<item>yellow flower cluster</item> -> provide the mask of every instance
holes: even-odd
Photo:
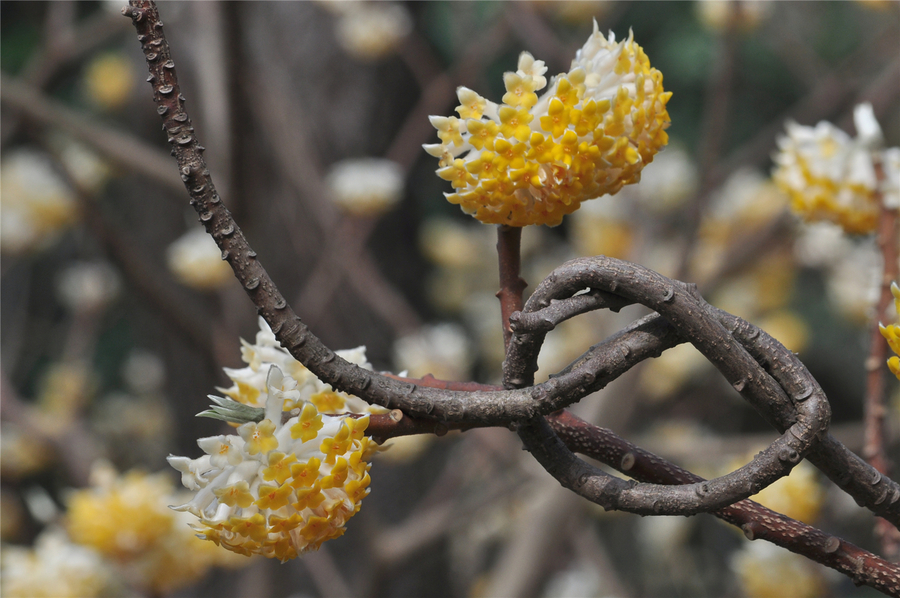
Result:
[[[364,433],[370,418],[323,415],[312,402],[300,402],[296,379],[283,374],[277,366],[271,365],[267,374],[265,420],[241,424],[236,434],[199,439],[198,444],[206,454],[196,459],[170,456],[169,463],[182,473],[182,484],[198,493],[188,503],[174,508],[194,514],[200,521],[192,526],[201,537],[234,552],[245,555],[259,554],[285,561],[311,550],[316,550],[324,541],[343,535],[345,522],[359,510],[361,501],[369,492],[369,457],[374,448]],[[282,422],[284,405],[297,405],[286,422]]]
[[[848,234],[865,234],[874,231],[879,217],[879,192],[886,206],[900,208],[900,193],[898,189],[900,177],[900,149],[894,148],[882,151],[877,147],[882,141],[882,134],[870,104],[861,104],[853,111],[858,137],[854,139],[830,123],[822,121],[815,127],[806,127],[790,121],[786,125],[787,135],[778,139],[778,152],[772,157],[776,165],[773,175],[774,181],[791,197],[791,208],[808,221],[826,220],[840,224]],[[884,179],[879,184],[875,166],[876,159],[884,169]]]
[[[663,91],[661,73],[650,66],[649,59],[630,33],[628,39],[618,43],[611,32],[608,39],[600,34],[595,21],[593,34],[577,53],[569,72],[555,77],[540,99],[535,92],[547,87],[545,64],[524,51],[520,56],[517,71],[504,74],[505,93],[499,106],[465,87],[458,88],[458,117],[429,117],[442,143],[424,146],[429,154],[440,159],[437,175],[451,183],[455,191],[445,197],[482,222],[518,226],[533,224],[557,225],[583,201],[619,191],[623,185],[639,182],[641,170],[669,140],[665,130],[670,121],[665,107],[672,93]]]
[[[319,412],[324,414],[369,413],[387,413],[386,409],[368,404],[360,398],[338,391],[320,380],[302,364],[291,356],[280,344],[266,322],[260,317],[258,323],[260,328],[254,345],[242,339],[241,355],[247,367],[236,369],[225,368],[225,373],[234,382],[230,388],[219,390],[232,400],[254,407],[265,407],[268,398],[266,380],[271,366],[275,365],[285,374],[293,378],[297,385],[296,392],[286,399],[284,410],[289,411],[298,407],[302,408],[306,402],[312,403]],[[365,369],[372,369],[365,356],[365,346],[354,349],[335,352],[338,356]]]
[[[214,550],[206,550],[206,544],[198,540],[185,524],[185,517],[167,507],[176,494],[168,477],[161,474],[150,475],[140,472],[132,471],[120,476],[107,464],[100,462],[94,465],[91,475],[92,487],[74,492],[70,497],[66,516],[68,533],[74,542],[91,548],[118,565],[123,576],[134,586],[155,594],[166,594],[197,581],[215,564],[229,564]]]
[[[888,342],[889,346],[896,355],[889,358],[887,362],[890,370],[899,380],[900,378],[900,348],[900,324],[894,324],[887,326],[879,324],[881,333]],[[895,281],[891,286],[891,291],[895,301],[896,310],[900,315],[900,288]]]

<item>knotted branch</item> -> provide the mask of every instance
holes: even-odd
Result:
[[[679,327],[679,319],[685,316],[701,321],[716,321],[719,326],[712,341],[701,352],[713,350],[716,367],[732,359],[747,368],[747,376],[731,370],[726,376],[736,389],[778,430],[792,436],[799,429],[809,429],[828,407],[824,395],[816,382],[796,356],[766,333],[737,317],[715,308],[700,299],[688,286],[628,263],[603,257],[572,260],[554,271],[535,291],[526,304],[523,314],[513,317],[514,338],[511,343],[504,380],[509,384],[512,379],[531,380],[539,342],[548,330],[547,320],[559,322],[591,308],[619,307],[638,301],[660,313],[645,319],[645,324],[667,322],[669,326]],[[900,486],[868,465],[826,432],[806,457],[858,502],[895,525],[900,525]],[[694,328],[678,334],[683,341],[705,334],[700,323]],[[673,345],[648,339],[644,350],[661,352]],[[679,301],[685,301],[686,313],[680,313]],[[720,334],[724,329],[730,341]],[[690,305],[689,296],[697,301]]]

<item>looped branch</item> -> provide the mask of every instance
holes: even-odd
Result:
[[[717,367],[731,384],[754,406],[773,403],[793,406],[793,421],[782,427],[783,434],[748,464],[727,475],[708,481],[674,487],[626,482],[580,460],[559,440],[540,415],[519,427],[519,435],[540,463],[566,487],[607,508],[645,514],[688,515],[717,509],[752,495],[788,473],[807,454],[827,428],[830,412],[825,395],[808,374],[803,381],[788,380],[790,387],[779,393],[757,383],[767,375],[760,365],[705,307],[705,303],[688,284],[678,283],[640,266],[604,257],[571,261],[559,268],[539,286],[531,305],[545,303],[544,297],[551,289],[592,289],[591,298],[583,294],[565,297],[563,303],[549,306],[550,317],[537,317],[538,333],[518,345],[519,352],[512,351],[508,364],[534,364],[533,354],[523,355],[522,349],[536,347],[536,339],[545,334],[546,322],[568,317],[587,310],[590,305],[619,306],[629,303],[640,303],[653,309],[669,322],[681,338],[689,340]],[[507,380],[533,377],[533,370],[506,371]],[[517,328],[523,329],[521,316]]]
[[[698,504],[713,504],[722,496],[750,496],[758,484],[782,471],[786,474],[804,455],[861,504],[897,525],[900,520],[900,487],[892,480],[879,474],[826,432],[830,409],[822,389],[796,356],[763,331],[741,319],[707,304],[697,293],[695,287],[665,277],[637,265],[605,257],[574,259],[554,271],[540,284],[520,314],[514,315],[514,334],[503,373],[507,388],[533,381],[537,352],[546,333],[556,324],[592,309],[617,308],[638,302],[658,312],[641,320],[641,326],[675,330],[678,341],[647,338],[643,348],[646,353],[661,352],[679,342],[690,341],[719,369],[730,383],[783,435],[745,467],[701,487],[685,489],[687,495],[670,506],[656,501],[655,491],[671,493],[672,489],[651,488],[649,496],[629,502],[641,492],[595,476],[608,476],[599,470],[584,469],[547,437],[549,428],[533,421],[521,428],[520,434],[539,459],[541,454],[562,484],[581,487],[595,503],[601,500],[625,510],[636,508],[641,512],[691,514]],[[584,485],[590,481],[596,485],[590,489]],[[628,496],[626,504],[615,503]],[[700,492],[700,500],[689,492]]]

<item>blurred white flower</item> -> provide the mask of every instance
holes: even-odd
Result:
[[[882,266],[882,259],[872,238],[865,242],[856,244],[831,265],[828,271],[827,288],[829,296],[843,314],[850,320],[859,324],[865,324],[872,315],[879,295]]]
[[[186,233],[170,245],[167,251],[167,262],[170,270],[178,280],[187,286],[201,290],[210,290],[220,288],[233,278],[232,270],[229,264],[221,258],[221,253],[215,242],[203,229],[195,228]]]
[[[104,161],[95,153],[84,145],[67,137],[61,135],[57,137],[53,137],[51,141],[67,171],[81,188],[90,193],[98,193],[111,176],[111,169],[108,163]]]
[[[336,35],[339,45],[351,56],[364,61],[373,61],[390,54],[395,51],[406,36],[412,31],[413,21],[405,6],[392,2],[326,2],[334,12],[338,12],[339,16],[336,25]]]
[[[794,246],[794,254],[799,264],[808,267],[816,268],[829,266],[840,261],[841,257],[851,250],[853,243],[848,239],[839,225],[829,222],[818,222],[814,223],[804,223],[800,228]]]
[[[643,207],[649,211],[657,213],[670,212],[679,208],[696,193],[698,185],[697,166],[688,152],[679,146],[670,144],[654,158],[653,164],[642,171],[640,184],[624,187],[622,192],[627,193],[626,197],[634,194]]]
[[[122,376],[129,389],[136,394],[143,395],[161,391],[166,377],[165,365],[161,358],[157,355],[148,351],[137,349],[131,351],[122,368]]]
[[[425,221],[419,232],[419,245],[424,255],[433,263],[442,267],[456,269],[477,267],[484,263],[483,257],[485,251],[490,249],[490,244],[484,236],[484,227],[479,225],[464,223],[448,218],[433,218]]]
[[[343,160],[334,165],[325,180],[331,190],[333,200],[343,209],[352,214],[365,216],[381,214],[391,209],[402,197],[404,182],[403,171],[397,163],[385,159],[364,158]]]
[[[10,546],[2,547],[0,586],[3,596],[42,596],[58,598],[90,598],[111,595],[121,595],[122,588],[117,588],[113,574],[102,558],[93,550],[71,543],[60,529],[51,528],[39,536],[33,549]]]
[[[583,598],[601,596],[603,581],[594,564],[584,560],[580,560],[550,577],[542,594],[543,598]]]
[[[793,598],[812,598],[826,594],[826,584],[820,572],[821,567],[802,556],[765,541],[760,540],[745,544],[732,558],[732,567],[740,582],[744,595],[748,598],[768,598],[774,596],[789,596]]]
[[[103,308],[116,298],[121,288],[120,278],[116,269],[106,262],[76,262],[64,270],[59,277],[57,287],[59,299],[68,308],[74,312],[86,312],[95,311]]]
[[[727,29],[733,14],[736,19],[735,24],[738,30],[748,31],[754,29],[771,13],[774,3],[770,0],[700,0],[695,3],[696,11],[701,22],[707,27],[716,31],[722,31]],[[737,8],[737,13],[732,12]]]
[[[53,242],[61,231],[72,224],[77,219],[77,208],[73,194],[56,173],[49,158],[44,154],[28,149],[19,149],[7,153],[0,164],[0,246],[3,252],[18,253],[47,246]]]
[[[468,379],[473,357],[471,346],[463,328],[455,324],[445,323],[432,326],[425,326],[415,333],[398,339],[394,345],[394,362],[397,369],[408,370],[411,376],[418,377],[430,374],[441,380],[462,381]]]
[[[808,221],[825,220],[839,223],[847,233],[862,234],[871,232],[876,228],[880,208],[876,191],[883,193],[885,205],[900,206],[900,152],[897,148],[881,151],[882,135],[870,104],[861,104],[854,110],[854,120],[858,136],[854,139],[830,123],[822,121],[815,127],[803,126],[791,121],[786,124],[786,135],[778,138],[778,151],[773,158],[776,165],[772,176],[776,183],[791,196],[791,208]],[[876,160],[882,164],[886,177],[879,186],[876,174]]]

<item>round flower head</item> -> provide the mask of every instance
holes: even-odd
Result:
[[[883,202],[890,207],[900,207],[900,162],[897,147],[880,152],[881,131],[869,104],[861,104],[853,111],[858,137],[854,139],[830,123],[822,121],[815,127],[806,127],[790,121],[786,125],[787,135],[778,139],[778,151],[773,158],[776,165],[773,175],[775,182],[791,196],[791,208],[808,221],[828,220],[841,225],[847,233],[864,234],[874,231],[879,215],[878,191],[883,194]],[[880,186],[877,179],[875,160],[882,162],[885,176]]]
[[[408,10],[401,4],[390,2],[325,2],[330,7],[334,7],[341,13],[336,26],[336,37],[339,44],[348,54],[362,61],[374,61],[389,55],[397,50],[412,28],[413,22]]]
[[[198,516],[199,522],[192,525],[200,537],[239,554],[260,554],[285,561],[317,548],[325,541],[343,535],[345,522],[359,510],[361,501],[369,492],[368,458],[372,448],[364,434],[369,418],[322,415],[313,403],[305,402],[290,413],[294,415],[282,423],[284,404],[296,401],[296,381],[284,375],[276,365],[269,368],[266,383],[267,395],[264,420],[245,423],[237,429],[238,435],[225,435],[199,439],[198,444],[206,454],[196,459],[169,456],[170,465],[181,472],[184,485],[198,492],[190,502],[175,508]]]
[[[650,66],[649,60],[630,33],[628,39],[617,43],[613,34],[604,39],[594,21],[594,32],[577,54],[568,73],[557,75],[539,99],[536,92],[547,87],[545,64],[524,51],[520,56],[517,71],[504,74],[505,93],[499,106],[464,87],[459,88],[458,117],[430,117],[442,143],[424,146],[428,153],[440,159],[437,175],[451,183],[455,191],[446,198],[482,222],[515,226],[534,224],[560,225],[563,216],[576,210],[582,201],[617,192],[625,185],[639,182],[641,170],[667,142],[668,113],[665,106],[672,93],[663,91],[661,73]]]

